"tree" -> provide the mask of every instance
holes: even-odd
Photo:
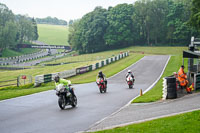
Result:
[[[48,24],[61,25],[67,25],[67,21],[60,19],[59,19],[55,17],[53,18],[49,16],[45,18],[36,18],[36,22],[39,24]]]
[[[0,49],[1,49],[0,51],[4,50],[5,48],[9,48],[11,46],[15,45],[15,41],[17,28],[15,21],[14,15],[11,10],[9,10],[7,6],[3,4],[0,3]]]
[[[107,27],[107,23],[106,19],[107,15],[107,10],[102,8],[103,7],[96,7],[93,11],[83,16],[81,20],[77,23],[76,23],[71,26],[70,24],[70,29],[69,42],[73,47],[74,49],[79,50],[80,53],[90,53],[100,51],[106,48],[104,47],[105,43],[105,42],[103,37]]]
[[[190,19],[190,23],[191,25],[199,30],[200,30],[200,1],[198,0],[192,0],[192,10],[191,8],[192,11]]]
[[[33,34],[33,40],[37,40],[39,36],[38,34],[37,25],[37,24],[34,18],[32,18],[32,22],[33,28],[34,32],[33,30],[34,34],[33,32],[34,36]]]
[[[106,34],[104,36],[105,42],[107,46],[112,48],[128,46],[128,45],[133,44],[134,40],[134,31],[132,18],[133,10],[133,5],[124,4],[120,4],[112,8],[109,8],[107,19],[109,25],[108,26],[106,30]]]
[[[69,23],[69,25],[72,25],[73,24],[73,20],[70,20]]]

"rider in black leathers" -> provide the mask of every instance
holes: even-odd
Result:
[[[102,72],[103,71],[99,71],[97,78],[102,78],[104,81],[106,86],[107,86],[107,82],[106,77]]]

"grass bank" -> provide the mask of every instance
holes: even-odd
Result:
[[[95,132],[96,133],[199,133],[200,131],[200,111],[195,111],[191,112],[174,116],[163,118],[158,119],[141,123],[129,125],[128,126],[120,127],[108,130],[106,130]]]
[[[41,24],[36,25],[38,26],[39,41],[46,43],[50,45],[69,45],[67,41],[68,39],[68,28],[67,26],[55,25]]]
[[[2,53],[2,57],[8,57],[21,56],[21,55],[34,53],[40,51],[38,49],[24,48],[26,49],[21,48],[23,49],[20,49],[20,51],[17,51],[9,49],[5,49]]]

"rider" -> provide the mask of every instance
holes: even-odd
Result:
[[[130,71],[132,70],[128,70],[128,73],[126,75],[126,80],[129,75],[133,78],[133,82],[134,80],[134,76],[132,72]]]
[[[102,72],[103,71],[99,71],[98,76],[96,77],[101,78],[104,80],[106,86],[107,86],[107,82],[106,77]]]
[[[55,79],[55,84],[56,86],[60,84],[63,84],[66,88],[66,89],[70,90],[69,91],[72,95],[73,97],[75,95],[73,89],[69,86],[71,85],[71,81],[69,80],[64,79],[60,78],[57,74],[57,76],[55,76],[54,81]]]

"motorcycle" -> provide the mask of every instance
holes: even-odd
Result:
[[[70,93],[68,89],[66,89],[66,88],[63,84],[59,84],[58,86],[57,84],[55,91],[56,89],[56,94],[58,97],[58,104],[61,109],[65,109],[65,106],[70,105],[73,107],[76,107],[77,103],[77,98],[74,93],[74,96]],[[70,88],[73,90],[74,92],[74,88]],[[72,86],[67,86],[70,87]]]
[[[99,78],[99,80],[98,78],[96,82],[99,88],[101,94],[102,92],[106,93],[107,89],[107,87],[103,78]]]
[[[134,78],[129,75],[126,80],[129,87],[129,88],[133,88],[134,82]]]

